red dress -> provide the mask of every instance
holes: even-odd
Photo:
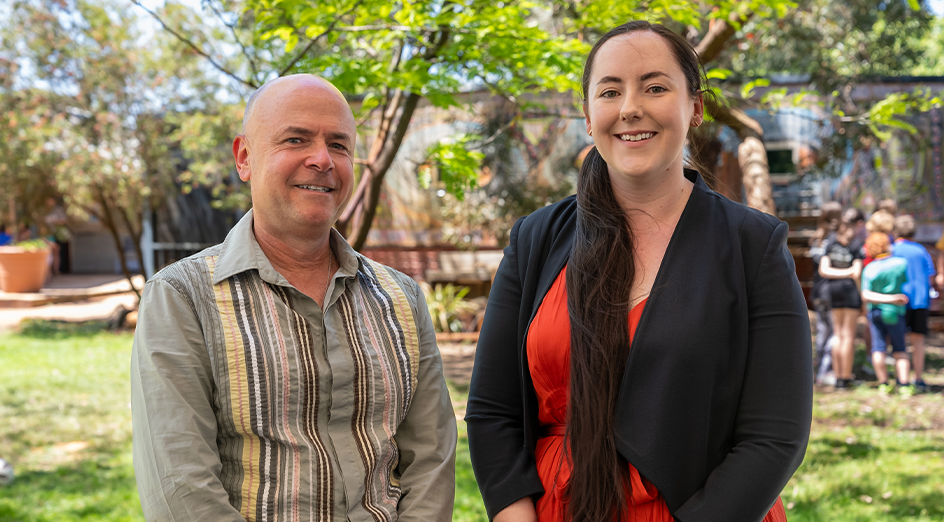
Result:
[[[529,329],[526,347],[530,371],[538,400],[542,437],[538,439],[535,450],[537,470],[546,493],[535,503],[539,522],[559,522],[564,520],[566,501],[564,493],[571,471],[567,460],[563,458],[563,434],[569,397],[570,322],[568,313],[565,268],[560,274],[540,306]],[[633,465],[629,464],[632,493],[631,508],[623,522],[673,522],[673,517],[656,487],[638,473]],[[629,335],[632,340],[645,305],[645,299],[631,310],[629,316]],[[787,522],[782,503],[779,498],[763,522]]]

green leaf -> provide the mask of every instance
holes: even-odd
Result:
[[[714,68],[707,71],[706,76],[709,80],[715,79],[722,80],[729,78],[733,74],[731,70],[722,68]]]
[[[750,99],[752,96],[753,90],[758,87],[765,87],[770,85],[770,80],[765,78],[760,78],[747,83],[741,89],[740,94],[742,99]]]

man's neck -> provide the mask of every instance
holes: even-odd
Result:
[[[265,225],[254,221],[253,232],[257,242],[273,268],[297,289],[314,300],[322,307],[332,273],[331,268],[337,269],[339,263],[335,261],[330,245],[330,229],[321,232],[309,238],[288,237],[271,233]]]

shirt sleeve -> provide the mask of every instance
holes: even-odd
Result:
[[[241,522],[245,520],[231,504],[220,479],[222,467],[216,442],[217,424],[211,401],[214,387],[211,366],[202,331],[191,301],[166,280],[156,279],[146,284],[141,301],[131,360],[131,389],[134,469],[144,517],[149,521],[173,521],[188,522],[199,520],[226,522]]]
[[[733,446],[723,462],[712,471],[705,485],[672,515],[680,522],[761,521],[773,505],[781,491],[802,461],[807,447],[812,416],[812,365],[808,312],[795,274],[793,259],[786,246],[787,226],[782,222],[773,233],[748,294],[748,356],[733,434]]]
[[[444,378],[442,361],[436,342],[435,332],[422,291],[415,282],[409,280],[415,297],[415,316],[420,339],[420,359],[417,386],[409,411],[398,427],[394,437],[399,451],[398,469],[402,494],[398,506],[399,520],[403,522],[452,521],[455,492],[455,458],[457,439],[457,430],[455,414]]]

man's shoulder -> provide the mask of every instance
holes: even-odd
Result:
[[[374,260],[359,252],[355,254],[359,262],[359,267],[358,271],[360,276],[368,279],[382,287],[394,283],[406,290],[415,293],[419,287],[418,283],[410,276],[394,268]]]
[[[179,290],[190,287],[201,280],[205,280],[209,284],[211,277],[211,272],[216,260],[220,254],[222,247],[222,243],[207,248],[175,262],[161,269],[148,280],[148,284],[159,282],[170,284]]]

